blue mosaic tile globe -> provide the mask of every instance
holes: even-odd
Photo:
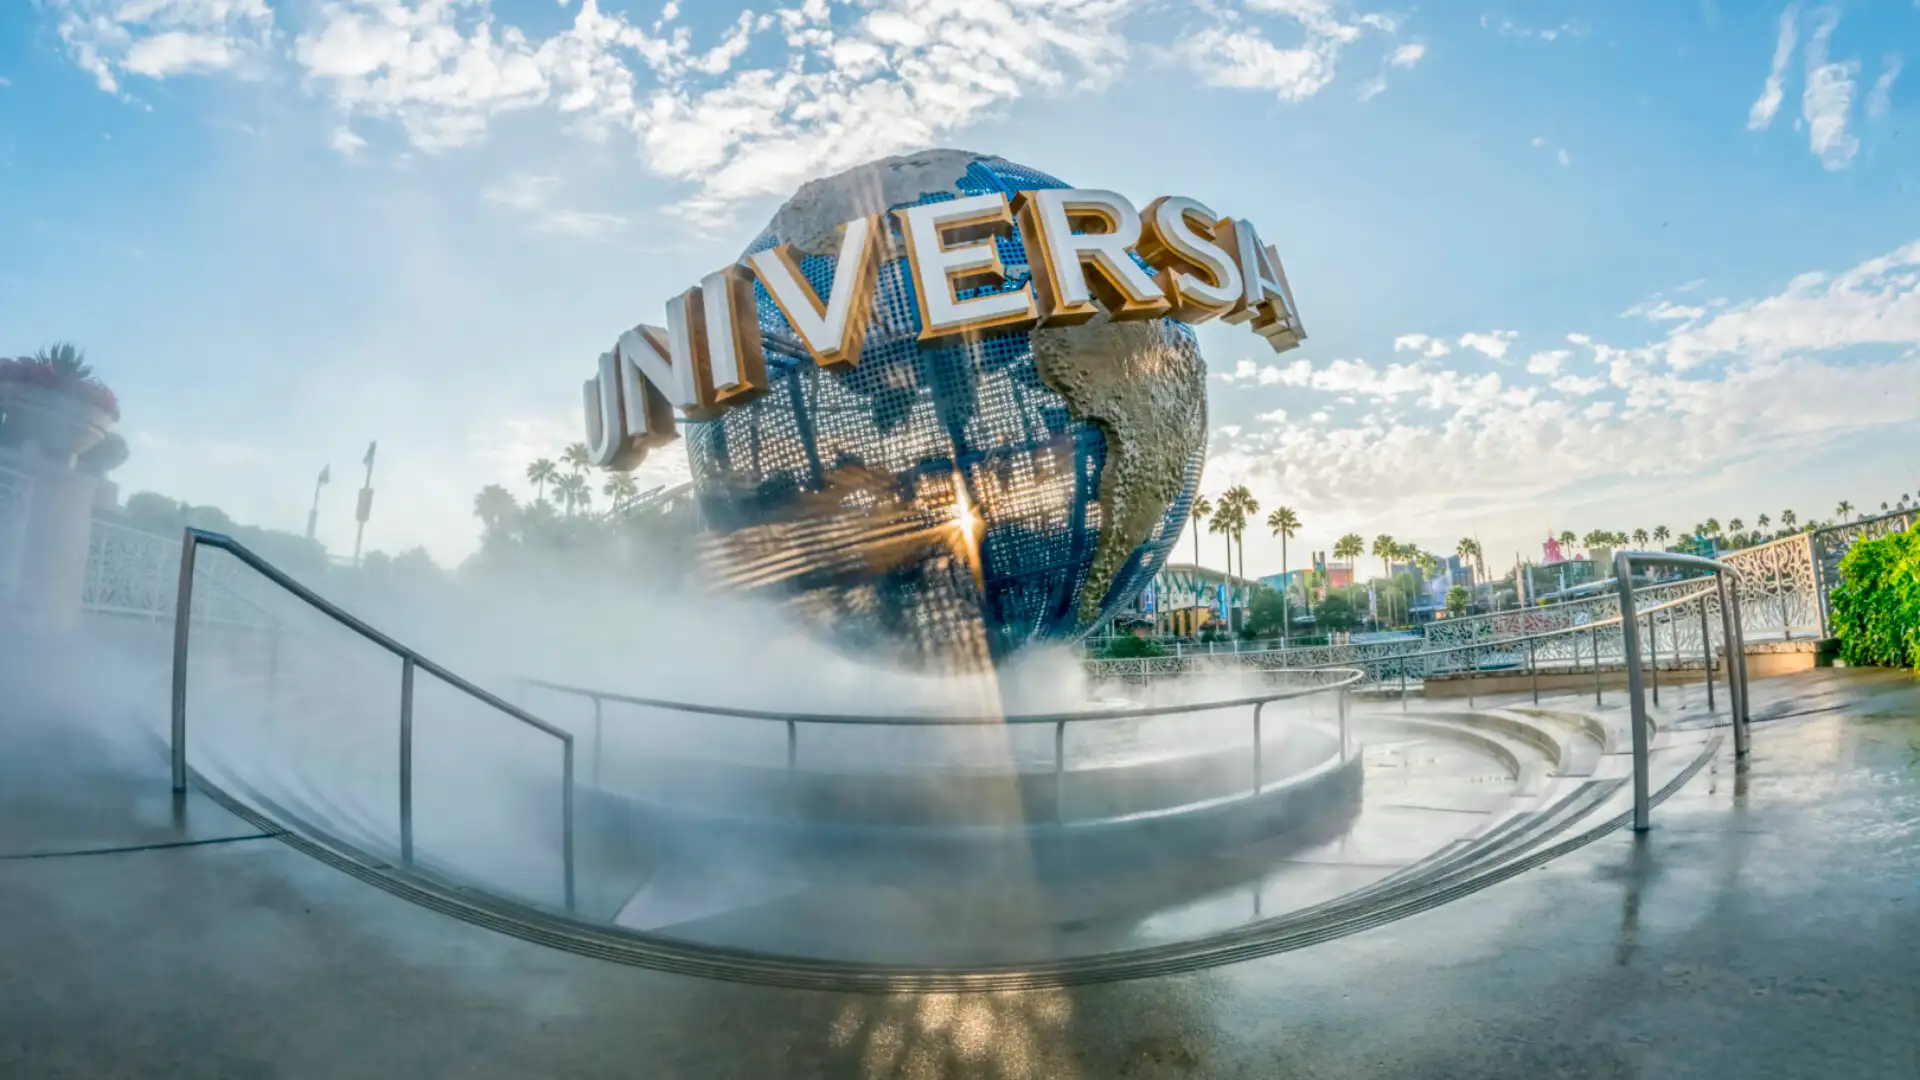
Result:
[[[1068,186],[1049,175],[993,157],[949,149],[880,160],[803,186],[745,252],[792,243],[817,294],[829,295],[842,222],[877,212],[889,230],[860,362],[848,372],[819,370],[763,287],[758,290],[758,314],[767,353],[770,392],[713,420],[685,425],[689,461],[717,573],[736,587],[775,596],[802,620],[841,646],[931,664],[1001,663],[1033,644],[1077,639],[1141,592],[1159,570],[1183,528],[1200,477],[1206,440],[1205,369],[1191,328],[1168,319],[1017,331],[931,347],[920,345],[912,278],[891,209],[970,195]],[[997,240],[1008,279],[994,288],[1018,288],[1028,281],[1027,258],[1017,233]]]

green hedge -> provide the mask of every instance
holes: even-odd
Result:
[[[1841,563],[1841,582],[1831,597],[1832,614],[1843,657],[1849,664],[1894,666],[1920,669],[1920,530],[1910,530],[1854,545]]]

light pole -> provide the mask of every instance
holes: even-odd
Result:
[[[330,466],[325,466],[318,475],[316,482],[312,503],[307,521],[306,538],[311,541],[315,539],[317,520],[317,511],[321,488],[330,482]]]
[[[377,447],[377,440],[371,442],[363,459],[366,470],[363,486],[360,490],[356,511],[357,524],[353,563],[356,568],[360,565],[364,529],[370,515],[373,492],[371,482]]]

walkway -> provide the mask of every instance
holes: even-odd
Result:
[[[155,748],[82,732],[54,699],[0,715],[0,1063],[3,1077],[784,1077],[1349,1078],[1788,1077],[1915,1080],[1920,1065],[1920,684],[1899,674],[1837,671],[1756,684],[1756,701],[1814,711],[1757,726],[1749,765],[1723,758],[1655,812],[1656,831],[1640,843],[1623,833],[1464,901],[1326,945],[1186,977],[1024,994],[874,998],[708,983],[562,954],[434,915],[315,863],[193,797],[174,804]]]

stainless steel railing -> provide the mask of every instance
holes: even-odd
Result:
[[[562,748],[562,837],[565,906],[570,911],[575,908],[575,761],[574,736],[464,679],[329,602],[230,537],[190,527],[184,531],[177,593],[172,663],[171,761],[173,790],[184,793],[187,783],[188,706],[188,659],[191,641],[193,587],[197,551],[202,545],[223,550],[306,605],[398,658],[402,664],[398,706],[399,738],[399,814],[402,863],[411,870],[414,863],[413,822],[413,711],[416,673],[423,671],[457,690],[523,724],[559,740]]]
[[[798,768],[799,748],[798,732],[801,725],[917,727],[953,727],[1051,724],[1054,728],[1053,770],[1056,820],[1064,820],[1064,788],[1067,769],[1065,738],[1067,724],[1201,713],[1252,706],[1252,794],[1264,790],[1262,715],[1269,704],[1330,692],[1337,694],[1339,761],[1346,761],[1351,750],[1349,730],[1351,688],[1365,677],[1356,668],[1331,668],[1261,671],[1260,675],[1310,675],[1327,679],[1313,686],[1284,687],[1267,693],[1189,704],[1030,714],[906,714],[804,713],[718,706],[646,697],[540,679],[521,679],[521,685],[588,699],[593,705],[593,762],[590,784],[600,787],[600,762],[604,736],[605,704],[616,703],[682,713],[784,723],[787,737],[786,769],[790,780]]]
[[[1739,604],[1739,579],[1737,570],[1721,561],[1683,554],[1623,551],[1615,554],[1615,576],[1621,581],[1620,600],[1634,759],[1634,831],[1643,833],[1650,828],[1650,788],[1647,765],[1648,718],[1640,660],[1640,650],[1631,575],[1634,566],[1659,565],[1708,571],[1713,575],[1722,618],[1728,666],[1730,707],[1732,714],[1736,759],[1750,752],[1750,718],[1748,686]],[[1705,599],[1701,600],[1704,621]]]

